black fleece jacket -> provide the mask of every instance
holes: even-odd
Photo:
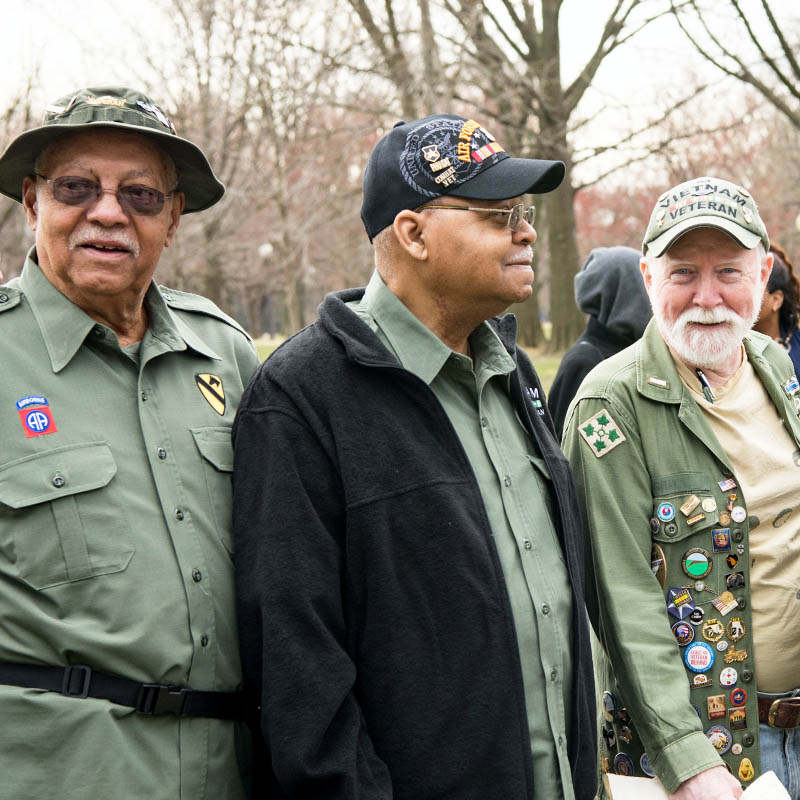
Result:
[[[533,797],[532,766],[519,653],[504,578],[477,482],[455,431],[430,387],[402,367],[345,303],[362,297],[363,289],[329,295],[320,308],[320,319],[282,345],[255,375],[242,400],[235,424],[234,518],[239,621],[246,690],[260,709],[260,724],[266,746],[259,797],[353,800],[520,800]],[[574,591],[573,654],[575,659],[568,750],[577,800],[589,800],[595,796],[595,723],[592,672],[583,593],[583,561],[578,513],[568,464],[556,444],[549,417],[536,401],[543,391],[528,359],[514,344],[516,321],[510,316],[490,321],[519,366],[512,378],[512,400],[521,420],[538,444],[552,474],[557,528]]]

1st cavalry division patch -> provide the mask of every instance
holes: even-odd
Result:
[[[616,423],[606,409],[602,410],[578,427],[581,435],[597,458],[602,457],[627,439],[619,429]]]
[[[198,388],[205,399],[213,409],[217,413],[221,416],[225,414],[225,398],[222,380],[217,376],[206,373],[195,374],[195,381]]]

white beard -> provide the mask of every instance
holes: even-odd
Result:
[[[747,318],[740,316],[729,308],[719,307],[712,309],[695,308],[687,310],[673,322],[666,319],[657,297],[653,297],[654,316],[659,330],[667,343],[683,361],[694,366],[716,369],[723,366],[735,356],[742,343],[744,337],[750,329],[758,316],[761,295],[760,286],[757,285],[758,294],[754,297]],[[696,325],[688,326],[692,323],[725,323],[722,328],[706,330]]]

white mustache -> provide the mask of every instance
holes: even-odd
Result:
[[[101,230],[84,229],[73,233],[68,240],[68,247],[73,248],[90,243],[99,244],[108,247],[115,247],[128,250],[133,256],[138,257],[140,249],[137,241],[129,235],[121,231],[109,236],[107,231]]]
[[[720,306],[712,309],[704,309],[700,308],[690,309],[684,312],[676,321],[675,326],[679,328],[684,328],[688,323],[715,324],[738,321],[740,318],[734,311]]]

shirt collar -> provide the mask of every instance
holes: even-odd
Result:
[[[31,248],[27,255],[20,280],[20,286],[32,309],[49,355],[53,372],[58,373],[71,361],[88,335],[99,324],[56,288],[44,274],[35,259],[35,248]],[[145,299],[150,317],[149,332],[172,350],[184,350],[188,346],[202,354],[215,359],[221,358],[208,345],[168,308],[156,284],[152,283],[146,294]]]
[[[368,283],[360,304],[372,317],[383,332],[403,367],[416,375],[427,384],[431,383],[454,352],[415,316],[385,284],[376,270]],[[485,366],[493,372],[507,374],[514,370],[515,364],[497,334],[489,324],[484,322],[469,336],[476,373],[479,367]]]

